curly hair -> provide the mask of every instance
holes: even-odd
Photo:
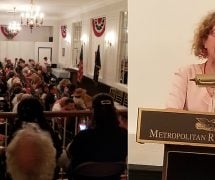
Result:
[[[204,44],[207,39],[210,32],[215,24],[215,12],[209,12],[206,17],[205,16],[199,24],[195,32],[192,46],[192,50],[195,56],[200,57],[198,58],[203,59],[207,58],[208,54],[207,50],[204,46]]]

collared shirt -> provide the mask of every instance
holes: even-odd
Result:
[[[206,87],[203,87],[196,85],[194,81],[189,80],[195,78],[196,74],[204,74],[203,70],[205,65],[205,63],[202,64],[192,64],[185,67],[183,67],[179,68],[177,72],[174,73],[174,76],[172,85],[169,95],[168,93],[168,98],[166,106],[168,108],[174,108],[184,110],[192,111],[209,112],[214,112],[214,108],[215,100],[208,92]]]

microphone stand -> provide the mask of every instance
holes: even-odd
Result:
[[[196,84],[197,85],[203,87],[207,87],[205,88],[209,87],[212,88],[213,91],[212,96],[212,112],[215,112],[215,74],[197,74],[195,78],[191,79],[190,80],[190,81],[194,81]]]

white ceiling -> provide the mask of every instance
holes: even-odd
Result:
[[[72,14],[80,12],[86,12],[88,9],[91,10],[95,8],[100,7],[114,3],[118,1],[123,1],[121,0],[33,0],[34,4],[40,6],[41,10],[45,15],[48,18],[54,18],[58,19],[63,18],[70,17]],[[16,7],[16,14],[18,14],[25,10],[25,6],[26,6],[30,4],[30,0],[0,0],[0,16],[8,16],[9,12],[13,12],[14,7]]]

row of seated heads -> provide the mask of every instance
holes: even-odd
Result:
[[[27,97],[20,102],[18,106],[18,118],[21,123],[22,121],[22,128],[16,132],[14,137],[8,146],[6,151],[7,163],[7,170],[11,175],[13,179],[20,180],[30,180],[28,179],[37,180],[51,180],[53,177],[54,170],[56,166],[56,160],[55,162],[56,153],[50,134],[43,130],[43,127],[46,121],[44,117],[43,111],[43,107],[37,99],[33,97]],[[94,124],[96,128],[100,128],[109,129],[111,127],[115,128],[118,124],[117,123],[117,116],[116,111],[112,97],[110,95],[103,93],[99,93],[93,97],[93,116]]]
[[[103,127],[116,126],[118,125],[116,109],[115,108],[113,98],[109,95],[105,93],[99,93],[93,97],[92,107],[93,113],[93,121],[95,125],[96,123],[96,127]],[[44,110],[42,105],[38,99],[31,96],[24,98],[19,104],[17,110],[18,115],[18,119],[21,121],[34,122],[41,124],[43,124],[45,120],[44,116],[43,111]],[[63,103],[70,103],[72,99],[68,98],[65,98],[65,102]]]

